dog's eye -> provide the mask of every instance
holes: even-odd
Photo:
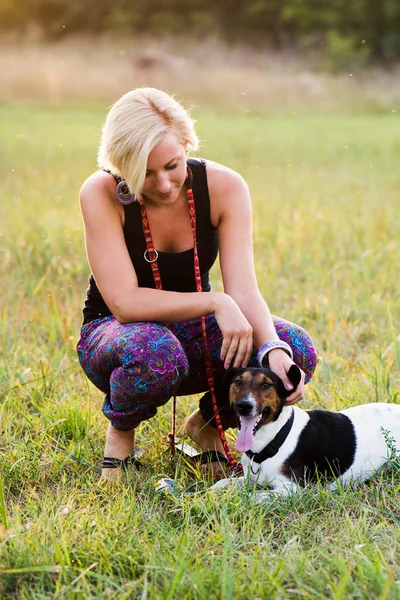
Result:
[[[240,387],[242,384],[243,383],[242,380],[234,380],[233,382],[236,386]]]
[[[268,389],[270,386],[271,388],[271,384],[270,384],[266,382],[265,381],[262,385],[263,390],[264,389]]]

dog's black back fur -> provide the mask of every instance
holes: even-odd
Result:
[[[295,478],[299,484],[303,486],[308,482],[315,481],[321,478],[331,480],[345,472],[353,464],[356,448],[356,438],[353,424],[346,415],[322,410],[312,410],[308,412],[310,419],[300,434],[296,448],[286,461],[282,470],[285,475],[291,478]]]

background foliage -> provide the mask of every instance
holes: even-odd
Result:
[[[117,34],[184,35],[199,37],[215,34],[231,42],[240,42],[271,47],[276,49],[309,50],[319,50],[328,58],[328,66],[337,62],[339,67],[349,63],[362,63],[368,60],[390,63],[400,57],[400,3],[396,0],[296,0],[249,0],[240,3],[235,0],[198,0],[192,3],[185,0],[116,0],[111,3],[107,0],[48,0],[0,0],[0,29],[25,33],[34,27],[46,38],[53,39],[72,34],[113,32]]]

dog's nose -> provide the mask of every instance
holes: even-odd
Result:
[[[239,414],[243,416],[247,416],[248,415],[252,412],[253,408],[253,403],[248,400],[244,399],[241,399],[236,403],[236,407]]]

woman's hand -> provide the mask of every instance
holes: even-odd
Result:
[[[231,366],[238,368],[247,366],[249,360],[253,349],[253,329],[234,300],[228,294],[220,294],[217,308],[213,312],[223,336],[223,341],[220,356],[223,361],[226,369]],[[234,359],[233,365],[231,364]]]
[[[274,373],[280,377],[286,389],[290,390],[294,388],[288,377],[287,373],[292,365],[294,364],[292,360],[284,350],[278,348],[271,350],[268,354],[268,359],[270,368]],[[303,371],[301,371],[301,381],[293,392],[287,398],[287,404],[291,405],[296,403],[304,398],[304,383],[305,375]]]

